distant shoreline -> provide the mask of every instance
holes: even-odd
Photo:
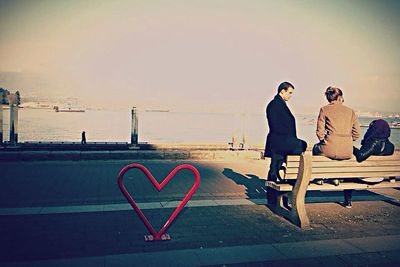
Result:
[[[145,112],[170,112],[170,110],[156,109],[149,109],[145,110]]]

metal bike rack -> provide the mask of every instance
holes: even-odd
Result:
[[[183,164],[178,166],[173,169],[161,183],[158,183],[151,173],[149,172],[147,168],[140,164],[132,163],[122,168],[118,175],[118,185],[121,191],[132,207],[137,214],[150,232],[150,235],[145,235],[145,241],[164,240],[170,240],[171,238],[168,234],[164,234],[164,233],[178,215],[197,189],[200,183],[200,174],[196,168],[191,165],[187,164]],[[174,211],[159,231],[157,232],[137,205],[123,184],[123,177],[125,173],[129,170],[135,168],[140,169],[147,177],[156,188],[159,191],[174,177],[177,172],[183,169],[188,169],[194,173],[195,177],[195,181],[192,187],[188,192],[182,201]]]

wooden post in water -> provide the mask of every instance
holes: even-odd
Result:
[[[3,142],[3,106],[0,102],[0,144],[4,143]]]
[[[10,144],[12,145],[16,145],[18,141],[18,107],[14,105],[16,102],[16,95],[14,94],[10,94],[9,98],[10,116]]]
[[[136,109],[136,107],[132,107],[131,114],[131,144],[132,146],[136,146],[138,143],[138,119]]]
[[[17,104],[15,102],[14,111],[14,140],[15,144],[19,143],[18,142],[18,120],[19,108]]]

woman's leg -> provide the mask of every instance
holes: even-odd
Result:
[[[314,155],[318,155],[322,154],[321,148],[320,147],[320,143],[318,143],[314,145],[312,150],[312,154]],[[319,185],[323,185],[324,184],[324,180],[322,179],[316,179],[312,180],[312,182]]]
[[[351,208],[352,206],[352,196],[353,190],[349,189],[351,190],[344,190],[344,206],[347,208]]]
[[[320,155],[322,152],[320,147],[320,143],[318,143],[314,145],[312,151],[313,155]]]

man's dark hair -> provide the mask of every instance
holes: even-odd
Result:
[[[287,88],[291,88],[290,87],[294,89],[294,86],[290,83],[286,81],[284,82],[283,82],[279,85],[278,90],[278,95],[282,90],[286,90],[285,91],[289,89]]]

